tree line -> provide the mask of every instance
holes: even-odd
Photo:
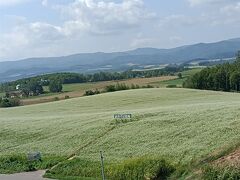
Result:
[[[42,75],[34,77],[17,80],[12,82],[8,82],[0,85],[0,92],[6,92],[13,91],[15,90],[17,85],[22,85],[20,86],[25,87],[37,82],[40,86],[51,86],[51,83],[58,84],[67,84],[78,83],[95,82],[104,81],[119,80],[143,77],[149,78],[150,77],[155,77],[169,75],[173,75],[177,72],[183,71],[183,67],[175,66],[168,66],[163,69],[150,70],[146,71],[133,71],[129,70],[124,72],[100,72],[92,74],[88,74],[68,73],[58,73]]]
[[[5,92],[5,96],[1,97],[0,98],[0,108],[2,107],[6,108],[9,107],[13,107],[21,105],[20,98],[25,97],[32,96],[36,96],[44,93],[44,90],[42,85],[40,82],[33,79],[31,79],[28,83],[19,85],[17,91],[7,91]],[[62,84],[58,80],[54,80],[49,83],[49,88],[50,92],[61,92],[62,90]]]
[[[190,77],[184,82],[183,87],[190,88],[220,91],[240,91],[240,53],[239,51],[236,61],[233,63],[224,63],[224,64],[206,68]]]
[[[93,90],[89,90],[85,91],[85,96],[89,96],[103,93],[109,92],[113,92],[127,90],[134,89],[153,88],[155,87],[151,85],[141,86],[133,84],[130,85],[130,86],[124,83],[116,83],[118,84],[114,84],[108,85],[106,86],[103,91],[99,91],[98,89]]]

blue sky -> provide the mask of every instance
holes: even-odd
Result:
[[[169,48],[189,44],[204,42],[213,42],[231,38],[235,38],[240,37],[240,0],[104,0],[0,0],[0,61],[21,59],[30,57],[49,56],[58,56],[86,52],[97,52],[102,51],[106,52],[121,51],[144,47]]]

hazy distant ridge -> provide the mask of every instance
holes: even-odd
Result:
[[[240,38],[236,39],[232,39],[218,42],[214,43],[202,43],[169,49],[143,48],[130,51],[123,52],[105,53],[90,53],[76,54],[68,56],[60,57],[38,58],[31,58],[18,61],[10,62],[0,62],[0,82],[6,81],[13,80],[20,78],[32,76],[46,73],[61,72],[74,72],[89,73],[104,70],[114,71],[115,70],[125,70],[130,68],[129,64],[130,65],[147,65],[158,64],[181,63],[191,60],[198,59],[209,59],[226,58],[230,58],[234,57],[237,51],[240,50]]]

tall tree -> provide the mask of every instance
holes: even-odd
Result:
[[[52,80],[51,82],[50,80],[49,87],[50,92],[55,92],[53,93],[57,92],[61,92],[63,88],[62,83],[61,81],[57,80]]]

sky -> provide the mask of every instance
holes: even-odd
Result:
[[[16,60],[33,57],[60,56],[78,53],[93,52],[109,52],[122,51],[145,47],[164,48],[170,48],[185,45],[203,42],[215,42],[227,39],[236,38],[240,38],[240,0],[0,0],[0,61]]]

